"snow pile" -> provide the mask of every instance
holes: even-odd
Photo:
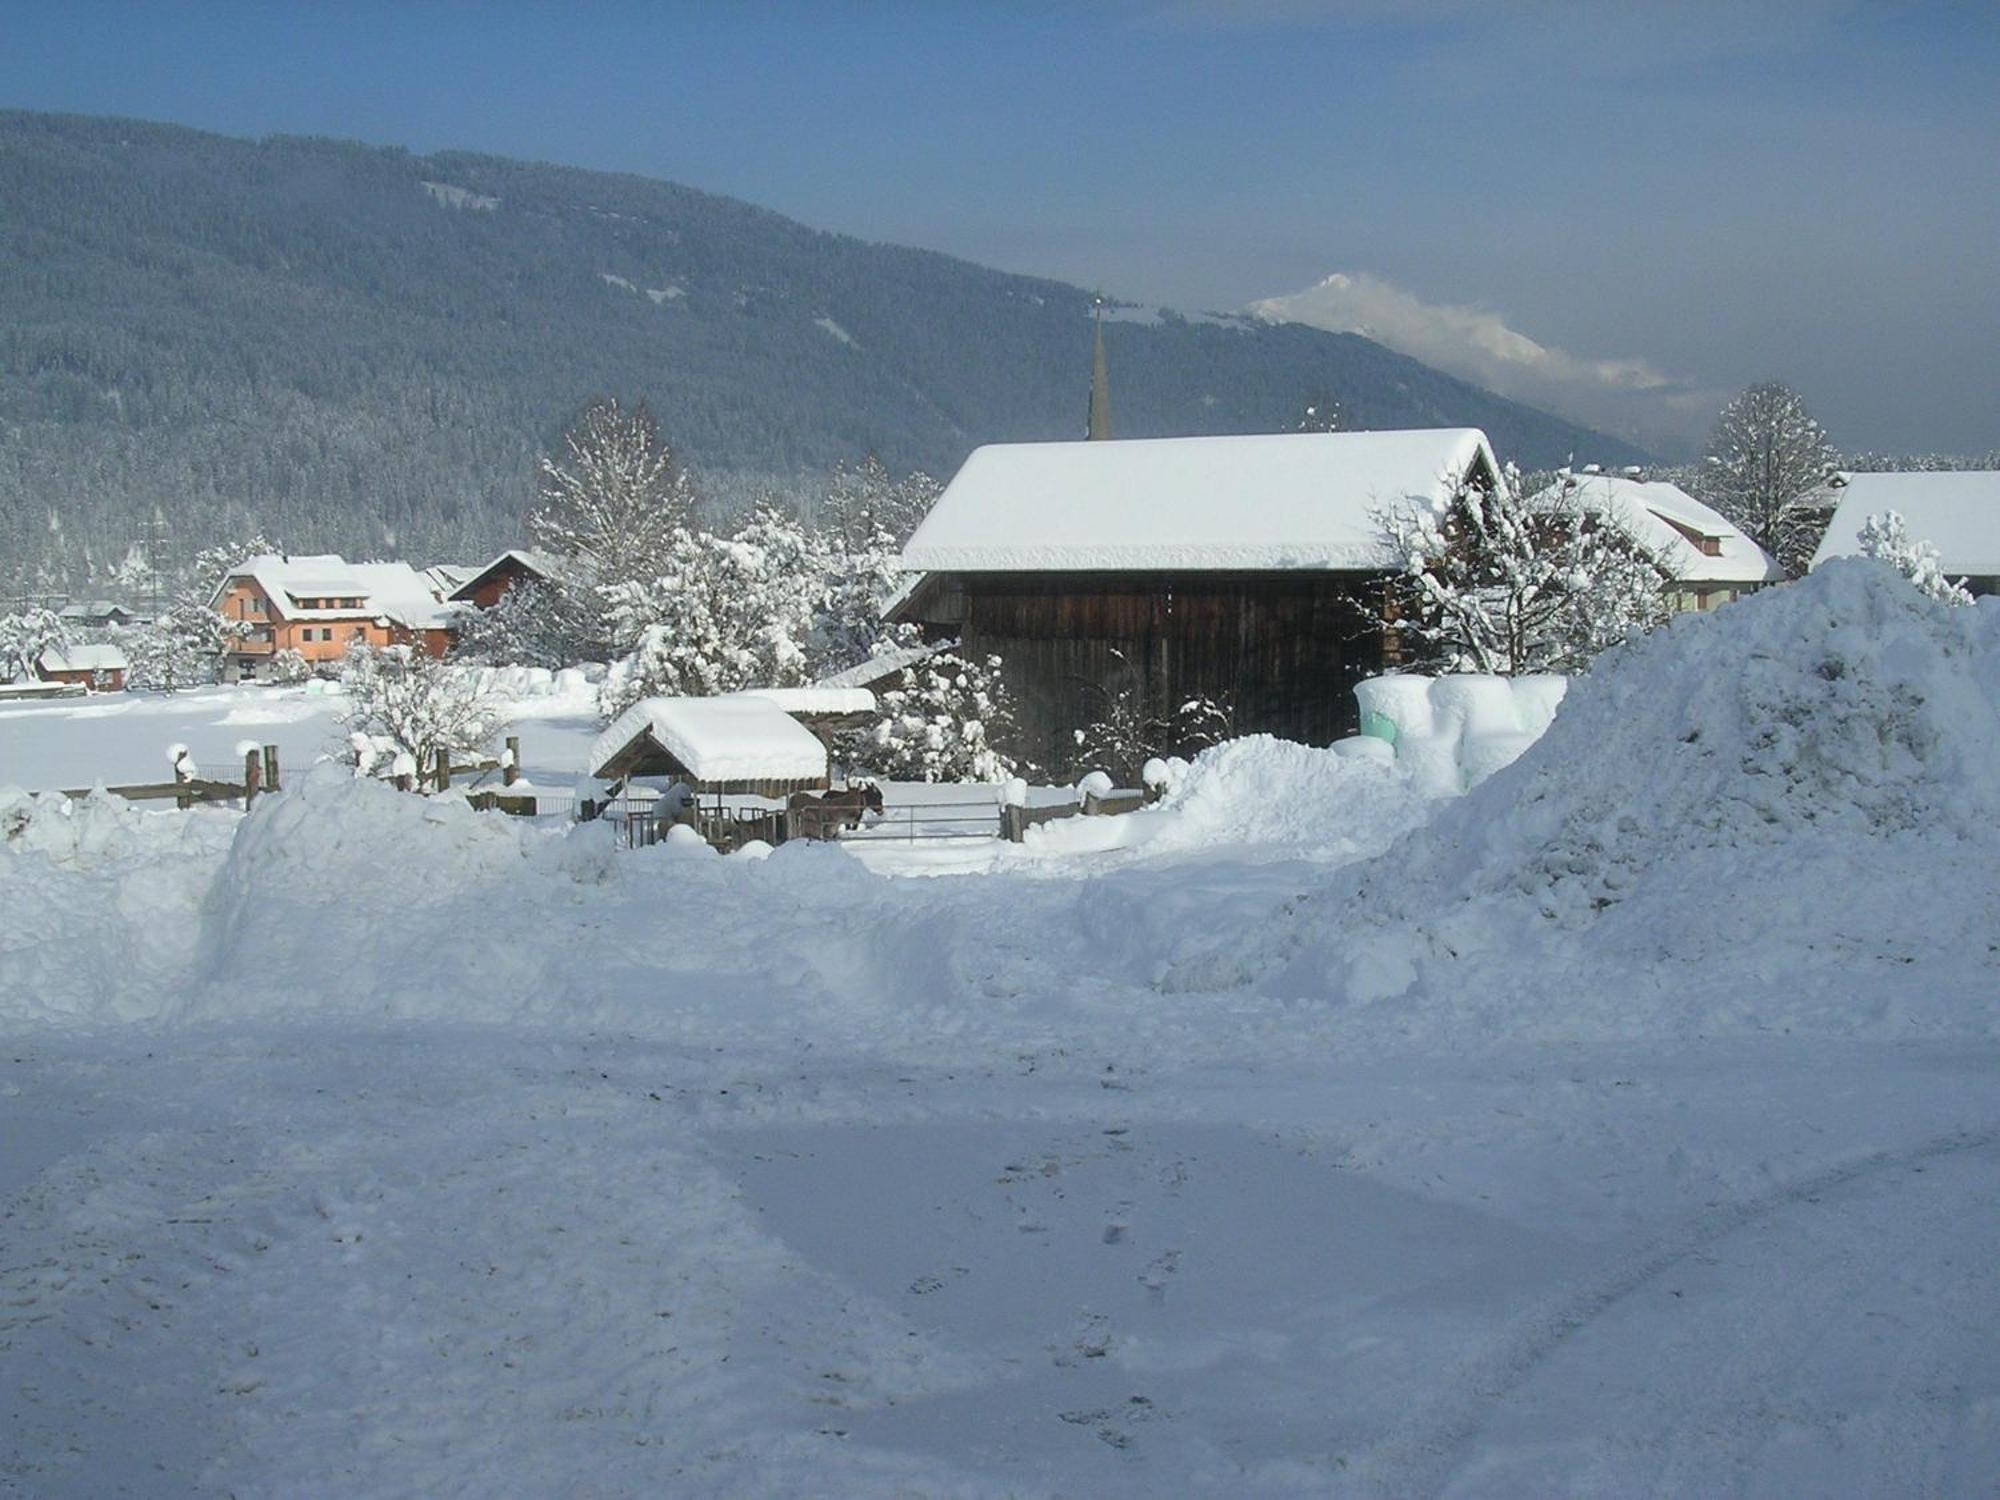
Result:
[[[1322,858],[1353,858],[1378,851],[1425,816],[1430,802],[1423,789],[1395,766],[1262,734],[1228,741],[1202,752],[1171,780],[1171,789],[1155,808],[1126,816],[1159,825],[1147,844],[1153,850],[1240,845],[1270,845],[1276,852]]]
[[[1393,746],[1396,759],[1425,790],[1442,795],[1464,791],[1510,763],[1547,730],[1564,695],[1568,679],[1554,674],[1533,674],[1510,678],[1486,674],[1463,674],[1435,677],[1412,674],[1390,674],[1360,682],[1355,688],[1364,738],[1378,738]]]
[[[558,669],[513,665],[466,668],[480,693],[500,695],[516,701],[528,701],[548,698],[574,700],[580,703],[594,702],[597,684],[603,680],[606,669],[597,663]]]
[[[200,909],[212,874],[240,817],[222,810],[148,812],[109,793],[72,800],[55,793],[32,794],[0,786],[0,907],[9,914],[0,927],[0,1023],[112,1022],[156,1013],[193,958],[198,937]]]
[[[1394,1000],[1404,1027],[1534,1034],[1707,1034],[1730,1029],[1890,1035],[1990,1033],[2000,894],[1994,878],[2000,823],[2000,613],[1937,606],[1879,564],[1845,562],[1712,615],[1690,616],[1609,654],[1573,686],[1550,730],[1532,749],[1371,864],[1339,873],[1314,897],[1232,944],[1184,959],[1172,983],[1186,989],[1246,982],[1283,967],[1285,985],[1365,1003]],[[1933,956],[1920,986],[1904,980],[1919,955]]]
[[[280,796],[262,799],[244,822],[213,884],[204,936],[204,968],[216,984],[193,1002],[203,1015],[273,1014],[297,1005],[337,1011],[390,1011],[383,995],[405,988],[483,990],[479,979],[448,975],[450,955],[531,958],[534,942],[497,943],[520,892],[528,852],[555,839],[529,821],[476,812],[460,797],[417,797],[377,781],[357,781],[345,768],[327,762],[300,777]],[[580,840],[568,866],[550,862],[539,874],[601,881],[605,857],[596,838]],[[495,913],[490,930],[479,923],[482,905]]]
[[[1615,903],[1653,870],[1699,851],[1751,849],[1811,832],[1842,846],[1904,833],[1943,838],[1992,825],[2000,810],[2000,706],[1996,706],[1995,617],[1940,608],[1879,565],[1849,562],[1710,618],[1688,617],[1605,658],[1602,669],[1581,680],[1535,754],[1447,811],[1422,843],[1428,857],[1412,863],[1450,894],[1506,889],[1534,896],[1548,915],[1577,919]]]

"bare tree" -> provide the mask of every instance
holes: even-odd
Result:
[[[1793,575],[1804,573],[1829,516],[1828,482],[1839,465],[1839,455],[1797,394],[1777,382],[1750,386],[1723,409],[1710,436],[1699,488],[1702,495]]]

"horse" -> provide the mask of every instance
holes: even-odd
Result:
[[[867,813],[881,814],[884,804],[880,787],[871,782],[858,782],[838,791],[793,793],[788,800],[788,811],[816,810],[820,815],[805,820],[812,836],[825,838],[836,836],[837,829],[859,829]]]

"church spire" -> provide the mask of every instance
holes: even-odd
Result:
[[[1112,437],[1111,414],[1107,364],[1102,333],[1102,314],[1103,300],[1100,295],[1095,301],[1093,343],[1092,376],[1088,407],[1087,440],[1104,440]]]

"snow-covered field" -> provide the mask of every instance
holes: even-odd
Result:
[[[0,806],[0,1487],[26,1495],[1102,1495],[1991,1494],[2000,1453],[2000,617],[1928,606],[1867,565],[1846,565],[1626,647],[1575,686],[1542,743],[1464,798],[1423,797],[1393,767],[1257,740],[1211,752],[1160,811],[1049,825],[1022,847],[961,848],[958,875],[909,855],[792,845],[762,859],[643,849],[303,773],[251,815]],[[65,760],[8,710],[0,765]]]

